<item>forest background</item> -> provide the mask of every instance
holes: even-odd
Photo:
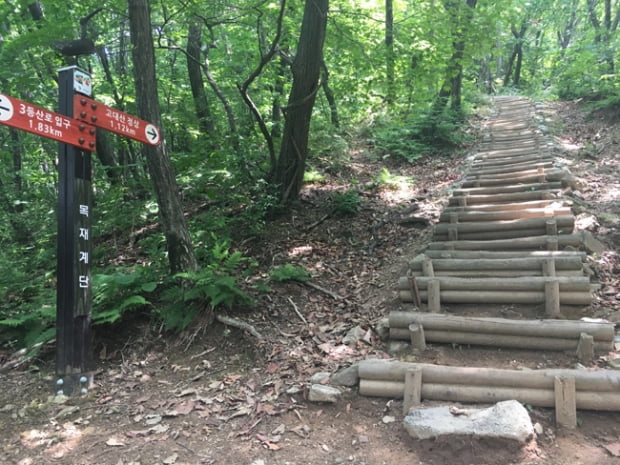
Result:
[[[73,63],[71,46],[84,47],[78,65],[93,75],[96,100],[161,125],[165,143],[154,149],[102,132],[97,133],[93,272],[94,324],[112,324],[129,312],[139,311],[165,330],[182,330],[199,316],[215,318],[222,308],[250,307],[255,294],[268,292],[270,281],[307,280],[310,271],[288,263],[273,264],[268,276],[257,276],[255,261],[238,246],[256,236],[268,236],[270,219],[294,206],[304,183],[318,183],[332,167],[349,163],[351,148],[364,145],[378,158],[407,164],[453,152],[469,142],[468,119],[491,93],[517,93],[544,100],[579,99],[595,108],[620,106],[620,81],[615,70],[620,5],[617,0],[428,0],[331,0],[282,1],[242,0],[111,1],[101,8],[99,2],[5,1],[0,5],[0,92],[51,109],[57,108],[57,69]],[[0,332],[3,347],[32,347],[55,338],[57,144],[0,126]],[[334,213],[356,215],[363,186],[350,178],[329,197]],[[384,169],[376,175],[376,183],[386,183],[399,174]]]

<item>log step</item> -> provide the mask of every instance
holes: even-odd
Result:
[[[362,395],[396,398],[404,398],[406,374],[417,370],[421,370],[421,387],[420,398],[424,400],[432,400],[473,403],[493,403],[504,400],[514,399],[526,404],[538,407],[556,407],[556,380],[560,378],[574,379],[575,408],[580,409],[608,411],[620,411],[620,373],[607,370],[592,371],[568,369],[529,370],[525,371],[487,368],[446,366],[379,360],[363,360],[358,366],[360,380],[358,392]]]

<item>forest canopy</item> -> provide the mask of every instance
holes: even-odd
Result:
[[[124,312],[136,308],[153,308],[153,316],[170,329],[184,328],[201,310],[200,300],[213,309],[252,301],[236,280],[252,272],[252,261],[232,246],[240,230],[247,236],[262,234],[271,215],[285,212],[297,198],[307,176],[316,167],[345,162],[349,148],[362,140],[377,155],[411,163],[458,148],[465,141],[465,121],[489,94],[519,93],[541,99],[583,99],[595,106],[614,106],[620,104],[620,83],[615,68],[620,8],[618,0],[383,0],[307,0],[303,2],[280,0],[147,1],[75,2],[6,0],[0,4],[0,92],[52,110],[58,106],[57,69],[75,63],[93,76],[96,100],[160,124],[165,143],[156,150],[105,132],[98,132],[94,171],[96,248],[93,264],[95,323],[116,322]],[[2,126],[0,130],[0,265],[4,271],[0,279],[0,338],[7,344],[26,346],[54,338],[57,182],[57,143]],[[135,252],[129,259],[119,252],[119,244]]]

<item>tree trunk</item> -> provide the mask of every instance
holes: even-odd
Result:
[[[335,129],[340,129],[340,124],[337,103],[335,97],[331,88],[329,85],[329,71],[324,61],[323,61],[322,65],[323,75],[321,84],[323,89],[324,94],[328,102],[330,109],[331,122]]]
[[[302,186],[305,165],[311,117],[314,104],[319,85],[318,81],[321,68],[323,43],[325,38],[328,6],[328,0],[306,0],[297,53],[292,65],[293,83],[287,106],[285,110],[285,122],[280,153],[271,177],[270,182],[278,187],[280,194],[280,202],[285,203],[297,199]]]
[[[160,219],[166,240],[171,273],[175,273],[197,269],[197,263],[183,211],[173,170],[162,133],[160,146],[143,145],[143,149],[158,202]],[[161,118],[156,77],[154,49],[152,39],[150,13],[148,0],[128,0],[128,6],[133,58],[137,108],[140,117],[161,128]]]
[[[453,24],[452,25],[456,32],[453,35],[453,52],[447,67],[446,77],[432,106],[430,119],[434,121],[440,116],[449,102],[452,110],[459,114],[461,110],[462,80],[463,78],[463,66],[462,62],[464,58],[466,36],[468,28],[473,16],[473,10],[477,4],[477,0],[466,0],[464,15],[461,9],[460,2],[444,2],[444,6]]]
[[[393,0],[385,0],[385,35],[386,57],[386,71],[387,91],[386,102],[389,110],[395,99],[395,65],[394,42],[394,25],[393,4]]]
[[[194,101],[195,109],[201,133],[212,138],[215,134],[215,128],[204,87],[204,83],[202,75],[201,59],[202,37],[202,24],[198,18],[192,18],[188,27],[187,50],[187,61],[188,75]]]

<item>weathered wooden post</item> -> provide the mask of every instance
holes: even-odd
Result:
[[[69,395],[79,392],[85,393],[92,380],[91,368],[91,333],[92,289],[90,265],[92,248],[91,220],[92,216],[91,155],[89,151],[81,149],[73,145],[61,142],[59,146],[58,168],[59,172],[58,200],[57,281],[57,331],[56,384],[58,393]],[[59,113],[73,119],[73,101],[75,92],[90,95],[92,90],[90,77],[75,66],[59,69]],[[86,128],[94,136],[95,127]]]

